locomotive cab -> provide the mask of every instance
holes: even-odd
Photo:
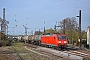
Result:
[[[67,43],[67,39],[66,35],[58,35],[58,47],[66,47],[68,42]]]

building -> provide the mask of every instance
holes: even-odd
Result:
[[[89,46],[90,48],[90,26],[88,26],[87,35],[87,43]]]

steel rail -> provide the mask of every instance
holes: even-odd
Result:
[[[21,56],[19,54],[15,49],[13,46],[13,45],[12,43],[12,47],[15,52],[20,60],[23,60]]]

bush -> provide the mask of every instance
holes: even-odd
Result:
[[[9,40],[6,44],[6,46],[11,46],[11,40]]]

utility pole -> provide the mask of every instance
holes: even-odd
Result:
[[[26,26],[23,25],[25,29],[25,35],[27,35],[27,31]]]
[[[56,24],[54,28],[54,29],[56,33]]]
[[[63,27],[63,34],[65,34],[65,19],[63,22],[63,26],[58,26],[60,25],[56,26],[56,24],[54,28],[55,30],[56,33],[56,27]]]
[[[79,38],[80,42],[79,43],[81,48],[82,44],[82,40],[81,33],[81,10],[79,10],[79,16],[76,17],[79,17]]]
[[[27,27],[23,25],[25,29],[25,35],[27,35],[27,29],[30,29],[28,28]]]
[[[3,8],[3,19],[1,25],[1,30],[3,34],[6,34],[6,27],[5,24],[6,26],[5,21],[6,21],[5,18],[5,8]]]
[[[13,29],[13,37],[14,35],[14,28],[16,27],[12,27]]]
[[[62,27],[60,26],[56,26],[56,24],[54,28],[55,30],[55,34],[56,32],[56,27]]]
[[[64,18],[63,27],[63,32],[65,35],[65,20]]]
[[[7,39],[8,37],[8,24],[7,26]]]
[[[45,27],[45,20],[44,23],[44,34],[46,34]]]
[[[5,8],[3,8],[3,19],[1,25],[1,35],[2,45],[4,46],[5,45],[5,41],[3,40],[5,40],[6,28],[5,20],[6,22],[5,17]]]
[[[44,34],[45,32],[45,25],[44,27]]]

